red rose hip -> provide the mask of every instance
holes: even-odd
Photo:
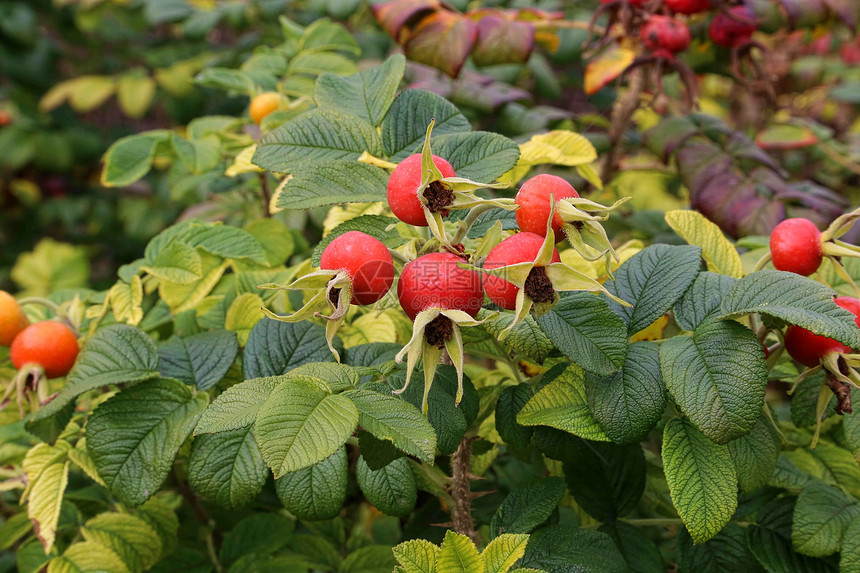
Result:
[[[679,14],[690,15],[704,12],[711,9],[711,4],[710,0],[664,0],[664,5],[674,12]]]
[[[709,28],[709,36],[716,45],[729,48],[734,48],[749,41],[757,28],[755,15],[745,6],[732,6],[729,10],[730,15],[724,12],[717,14],[712,21]]]
[[[515,264],[534,261],[542,247],[545,237],[529,232],[520,232],[507,238],[493,248],[488,254],[484,263],[484,268],[492,269]],[[516,306],[516,299],[519,291],[519,287],[500,277],[487,274],[484,278],[484,289],[489,298],[500,307],[507,310],[514,310]],[[561,262],[558,251],[554,249],[551,263]],[[532,272],[539,272],[543,267],[537,267]]]
[[[413,320],[421,311],[431,308],[461,310],[475,317],[480,309],[483,301],[482,279],[480,273],[458,267],[465,261],[460,257],[447,252],[426,254],[408,263],[402,270],[397,287],[399,301],[406,314]]]
[[[802,365],[809,367],[818,366],[823,358],[832,352],[843,353],[851,353],[852,349],[833,339],[813,333],[796,325],[791,325],[786,329],[785,338],[785,347],[790,356]],[[834,299],[835,303],[855,315],[855,322],[860,328],[860,301],[854,298],[842,296]]]
[[[320,268],[328,270],[342,270],[351,277],[353,289],[352,304],[366,305],[374,303],[383,297],[394,283],[394,269],[392,256],[384,244],[370,235],[357,231],[350,231],[336,238],[325,248],[321,257]]]
[[[804,218],[793,218],[784,220],[775,227],[770,238],[770,248],[773,266],[778,270],[791,272],[805,276],[813,274],[821,265],[823,258],[821,242],[821,233],[813,222]]]
[[[520,230],[545,236],[547,223],[550,213],[550,198],[551,194],[556,203],[567,198],[578,198],[579,194],[567,181],[557,176],[546,174],[542,174],[531,178],[524,183],[516,195],[515,202],[520,207],[515,213],[515,217]],[[558,243],[564,239],[563,222],[559,214],[555,212],[552,222],[552,229],[555,234],[555,242]]]
[[[654,15],[641,27],[640,36],[643,43],[650,51],[660,54],[675,54],[688,48],[691,41],[691,34],[686,24],[668,16]]]
[[[421,154],[413,154],[400,162],[392,172],[387,185],[387,197],[389,206],[393,214],[402,221],[415,226],[428,226],[426,220],[422,204],[417,195],[417,191],[421,184],[423,178]],[[433,162],[443,177],[455,177],[455,172],[452,166],[443,158],[433,155]],[[429,187],[425,192],[425,198],[431,189]]]
[[[59,322],[51,321],[43,321],[31,325],[19,333],[13,342],[10,349],[10,357],[15,368],[20,369],[27,364],[37,364],[43,368],[47,377],[52,378],[64,376],[71,370],[79,351],[77,339],[73,332],[65,325]]]

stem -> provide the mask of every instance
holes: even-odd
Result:
[[[389,247],[388,250],[391,255],[393,259],[404,264],[410,263],[410,259],[398,251]]]
[[[55,314],[59,314],[59,306],[55,303],[45,298],[39,297],[26,297],[18,300],[18,304],[22,306],[29,304],[38,304],[46,307],[53,311]]]
[[[223,569],[218,559],[218,555],[222,539],[222,534],[214,519],[211,518],[206,510],[200,502],[195,493],[177,476],[176,482],[178,491],[191,508],[195,516],[201,524],[206,530],[206,540],[207,552],[217,573],[222,573]]]
[[[771,254],[769,250],[765,255],[760,258],[753,270],[753,272],[757,272],[763,269],[771,260]]]
[[[623,137],[626,132],[634,113],[639,106],[639,98],[644,86],[645,73],[643,69],[637,69],[632,72],[627,92],[614,105],[611,122],[608,133],[611,145],[602,170],[601,178],[604,184],[608,184],[614,174],[616,161],[621,145]]]
[[[271,191],[267,173],[263,172],[259,173],[259,177],[263,201],[263,215],[267,218],[271,217],[270,205],[271,201]]]
[[[479,205],[470,209],[466,217],[464,218],[451,241],[452,244],[456,244],[462,242],[465,237],[480,215],[493,207],[489,205]]]
[[[480,541],[474,526],[471,510],[470,471],[471,443],[474,438],[467,438],[462,439],[456,452],[451,456],[452,478],[451,493],[455,503],[451,512],[453,527],[456,532],[467,536],[477,545]]]

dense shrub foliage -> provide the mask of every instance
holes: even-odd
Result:
[[[549,2],[96,0],[0,2],[0,207],[0,382],[0,571],[140,573],[150,571],[401,573],[860,571],[860,419],[851,407],[860,384],[860,248],[856,244],[860,178],[860,47],[854,34],[858,8],[847,2],[628,0]]]

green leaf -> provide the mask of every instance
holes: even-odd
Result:
[[[715,444],[708,439],[688,421],[674,417],[667,424],[664,430],[662,453],[664,468],[672,501],[695,543],[701,543],[713,537],[729,522],[737,506],[737,480],[728,447]]]
[[[674,315],[677,322],[684,330],[693,331],[707,319],[715,318],[720,312],[722,299],[737,281],[729,276],[706,272],[699,273],[692,285],[677,302],[674,307]]]
[[[31,421],[43,420],[58,413],[80,395],[88,391],[112,384],[137,383],[157,377],[158,357],[155,345],[149,337],[139,329],[126,325],[111,325],[98,330],[88,341],[85,347],[78,357],[74,367],[67,377],[65,386],[57,396],[32,416]]]
[[[166,130],[156,130],[122,138],[116,141],[106,152],[104,158],[104,167],[101,177],[102,184],[107,187],[122,187],[127,186],[144,177],[149,171],[159,145],[168,141],[170,137],[170,132]]]
[[[144,256],[146,265],[153,267],[164,249],[170,248],[173,242],[177,241],[224,259],[249,259],[254,262],[263,265],[268,264],[266,251],[256,237],[250,233],[238,227],[216,223],[210,223],[192,219],[172,226],[161,232],[148,243]]]
[[[761,415],[750,433],[728,443],[728,447],[737,471],[739,484],[744,492],[752,492],[768,483],[776,467],[781,447],[780,438],[773,426],[765,416]]]
[[[607,377],[601,377],[588,373],[585,377],[585,388],[589,409],[596,421],[611,440],[618,443],[638,442],[643,439],[660,419],[666,407],[667,397],[659,363],[658,346],[650,342],[637,342],[630,345],[622,370]]]
[[[331,519],[339,514],[347,495],[348,473],[348,462],[345,447],[341,447],[332,455],[317,464],[286,474],[274,481],[278,496],[286,509],[297,518],[306,521],[315,521]]]
[[[343,394],[353,401],[359,412],[359,425],[379,439],[391,442],[399,449],[426,463],[433,464],[436,448],[436,435],[432,425],[418,408],[396,397],[360,388]]]
[[[611,538],[606,534],[601,532],[576,528],[565,525],[552,525],[540,529],[531,535],[525,554],[518,566],[545,571],[549,573],[626,573],[630,570]]]
[[[285,209],[306,209],[342,203],[360,203],[386,201],[387,172],[381,168],[352,160],[335,159],[320,161],[298,167],[292,172],[292,176],[278,190],[276,202],[277,207]]]
[[[331,393],[337,393],[349,389],[355,388],[359,383],[359,376],[356,370],[350,366],[343,364],[328,362],[320,363],[308,363],[291,370],[290,375],[297,375],[313,377],[319,382],[326,386]]]
[[[200,139],[188,140],[174,132],[171,140],[175,153],[187,170],[191,173],[197,175],[216,168],[221,162],[221,148],[219,138],[213,134]]]
[[[50,552],[54,545],[63,497],[68,481],[69,463],[67,453],[71,446],[67,442],[60,440],[56,445],[38,444],[28,452],[22,463],[22,467],[26,480],[27,488],[25,493],[29,498],[27,515],[34,525],[37,536],[46,554]]]
[[[391,547],[384,545],[369,545],[360,548],[350,553],[342,563],[340,569],[340,573],[391,573],[396,564]]]
[[[550,340],[569,358],[587,371],[602,375],[608,375],[619,370],[623,364],[628,348],[628,334],[623,320],[611,311],[606,301],[590,293],[573,293],[562,296],[560,301],[551,311],[537,318],[538,324]]]
[[[789,272],[765,270],[751,274],[738,281],[723,299],[721,310],[722,317],[734,318],[748,314],[757,313],[780,319],[788,323],[800,326],[817,334],[833,338],[852,348],[860,348],[860,332],[854,322],[854,316],[848,311],[837,306],[832,300],[834,294],[833,290],[811,279]]]
[[[427,540],[421,539],[414,539],[401,543],[393,548],[393,553],[403,572],[404,573],[436,573],[436,561],[439,548]]]
[[[525,319],[516,325],[508,334],[504,342],[520,356],[542,363],[554,349],[553,343],[540,327],[532,315],[528,314]],[[514,313],[508,312],[502,312],[496,319],[482,323],[481,327],[496,339],[510,324],[514,318]],[[481,308],[478,318],[482,320],[490,316],[492,312]]]
[[[265,317],[261,309],[266,303],[258,294],[246,293],[241,294],[232,301],[224,316],[224,328],[235,333],[239,345],[242,346],[247,343],[251,331],[256,324]]]
[[[837,568],[823,561],[802,555],[793,550],[791,540],[792,513],[795,506],[795,498],[782,497],[771,502],[759,511],[756,517],[757,524],[746,528],[747,545],[755,557],[768,573],[796,573],[800,572],[817,573],[836,573]]]
[[[141,266],[140,270],[162,279],[182,284],[189,284],[202,278],[202,261],[200,255],[196,249],[180,241],[173,241],[161,250],[149,266],[145,265]]]
[[[379,65],[350,76],[344,77],[329,73],[324,73],[317,79],[314,95],[314,99],[321,108],[330,108],[352,114],[366,121],[375,127],[380,125],[394,99],[405,70],[405,58],[399,54],[395,54]]]
[[[524,555],[529,536],[525,534],[503,534],[492,540],[481,553],[481,557],[484,563],[486,573],[505,573]]]
[[[615,542],[616,546],[630,567],[631,573],[664,573],[666,569],[662,555],[656,544],[640,529],[625,522],[618,521],[611,523],[604,523],[598,531],[608,534]]]
[[[549,477],[532,481],[514,489],[498,507],[490,523],[490,537],[494,538],[504,533],[530,533],[548,519],[561,501],[565,493],[565,482],[559,477]]]
[[[100,475],[111,492],[125,503],[135,506],[141,504],[158,491],[170,470],[179,448],[192,431],[208,401],[207,394],[193,395],[190,389],[180,382],[171,380],[155,380],[136,385],[117,394],[99,406],[91,415],[87,424],[87,449]]]
[[[151,499],[138,508],[136,515],[145,521],[156,531],[160,538],[162,547],[161,558],[163,558],[175,551],[178,543],[177,537],[179,526],[179,520],[174,510],[169,503],[161,498],[156,497]]]
[[[322,18],[315,21],[304,30],[297,47],[298,51],[341,51],[357,55],[361,53],[361,49],[350,31],[340,24],[331,21],[327,18]]]
[[[244,372],[246,379],[281,375],[298,366],[308,363],[334,361],[326,343],[324,327],[309,322],[289,323],[268,319],[258,321],[252,330],[243,354],[244,362]],[[333,342],[336,349],[342,353],[342,346],[337,336]]]
[[[568,366],[530,399],[517,416],[516,421],[525,426],[550,426],[589,440],[605,441],[609,439],[592,416],[587,403],[583,374],[574,366]]]
[[[129,514],[114,513],[102,513],[87,521],[81,530],[85,540],[97,543],[106,547],[118,555],[126,565],[131,573],[138,573],[148,569],[158,561],[161,554],[161,540],[156,531],[151,527],[144,520]]]
[[[371,125],[350,114],[317,108],[304,114],[293,120],[287,122],[265,135],[258,144],[252,161],[257,165],[273,172],[286,173],[292,172],[296,166],[318,161],[339,159],[355,160],[365,151],[377,157],[382,154],[382,145],[378,133]]]
[[[401,245],[403,240],[395,228],[391,228],[399,222],[397,218],[375,215],[362,215],[339,224],[321,240],[314,249],[310,262],[315,266],[319,266],[323,250],[336,238],[350,231],[360,231],[376,238],[389,247],[396,247]]]
[[[803,428],[815,426],[817,417],[824,420],[835,415],[835,407],[837,402],[835,394],[831,397],[823,413],[819,414],[818,409],[818,401],[825,378],[826,372],[821,372],[809,376],[801,381],[794,390],[791,397],[790,412],[792,423],[799,428]],[[848,427],[853,416],[843,418],[844,427]]]
[[[264,218],[250,221],[243,228],[260,242],[266,252],[268,263],[273,266],[285,264],[287,260],[294,252],[296,247],[292,232],[281,222],[273,218]]]
[[[845,531],[839,565],[840,572],[845,573],[855,573],[860,572],[860,519],[855,518],[849,525]]]
[[[818,481],[812,481],[804,488],[799,497],[794,510],[791,535],[794,549],[800,553],[815,557],[823,557],[841,550],[843,536],[850,523],[860,515],[860,505],[837,488]]]
[[[458,177],[484,182],[495,181],[514,167],[520,155],[519,146],[511,140],[497,133],[481,132],[454,133],[441,136],[434,124],[432,145],[433,153],[446,159],[453,167]]]
[[[363,458],[359,457],[356,467],[356,476],[358,484],[368,501],[379,510],[389,515],[400,516],[405,516],[414,509],[417,499],[417,484],[409,462],[406,458],[398,458],[379,470],[371,470]]]
[[[193,441],[188,470],[188,480],[193,489],[204,497],[228,509],[236,509],[246,506],[254,500],[262,489],[268,475],[268,469],[261,455],[253,435],[252,425],[243,428],[219,433],[200,435]]]
[[[860,469],[852,454],[843,448],[834,445],[822,440],[815,449],[796,449],[784,452],[780,456],[786,458],[800,471],[805,473],[809,477],[814,477],[820,479],[826,483],[837,485],[855,497],[860,496]],[[805,487],[806,483],[801,478],[796,484]]]
[[[748,573],[757,573],[761,570],[755,558],[747,547],[745,534],[742,528],[734,524],[729,524],[718,534],[706,542],[696,545],[685,528],[680,528],[677,535],[677,543],[679,555],[679,570],[700,573],[721,573],[729,571],[734,571]]]
[[[457,374],[452,366],[440,365],[437,369],[428,397],[428,419],[436,432],[438,448],[443,455],[450,455],[456,450],[468,427],[477,415],[478,403],[477,392],[468,375],[463,376],[463,399],[459,406],[455,405],[455,398],[457,390]],[[398,397],[408,402],[417,408],[421,408],[424,386],[423,378],[412,379],[406,391]],[[405,372],[401,368],[386,376],[386,382],[391,390],[401,389],[405,383]]]
[[[7,518],[0,527],[0,551],[5,551],[11,547],[29,533],[33,528],[33,524],[30,520],[26,512],[20,512],[12,515]]]
[[[611,522],[632,512],[638,504],[646,485],[646,467],[644,455],[640,444],[620,445],[584,442],[583,447],[577,448],[576,455],[564,460],[564,476],[569,490],[580,507],[601,522]]]
[[[268,556],[286,546],[289,542],[295,528],[295,522],[287,517],[273,513],[257,513],[244,518],[225,535],[220,553],[220,559],[225,566],[229,566],[241,556],[254,553],[261,556]]]
[[[699,326],[692,337],[676,336],[662,345],[659,352],[661,369],[668,390],[681,409],[710,440],[722,444],[749,433],[755,424],[763,405],[767,378],[767,365],[760,343],[753,332],[734,321],[711,321]]]
[[[437,94],[422,90],[408,89],[400,93],[394,101],[382,123],[381,130],[385,152],[391,161],[398,162],[415,153],[419,152],[424,140],[429,122],[435,119],[433,133],[436,137],[447,134],[471,131],[471,126],[467,118],[452,104]]]
[[[670,227],[689,244],[698,246],[702,248],[702,253],[707,263],[709,271],[736,278],[741,278],[744,274],[740,256],[734,246],[723,234],[719,227],[697,211],[683,210],[675,210],[666,213],[665,218]]]
[[[164,377],[173,378],[194,386],[201,390],[209,389],[222,379],[230,368],[238,353],[238,342],[234,333],[226,331],[208,331],[185,338],[174,337],[159,346],[159,370]]]
[[[448,530],[438,552],[436,560],[436,569],[438,573],[484,573],[485,569],[484,564],[474,544],[467,536]]]
[[[517,385],[504,387],[499,395],[495,410],[495,426],[498,433],[506,443],[523,449],[529,445],[532,434],[532,428],[517,423],[516,417],[534,393],[530,384],[524,382]]]
[[[217,67],[210,67],[202,70],[194,79],[196,84],[201,86],[242,93],[253,93],[256,88],[254,80],[249,74],[244,71]]]
[[[99,543],[88,541],[74,543],[68,547],[62,556],[53,558],[48,565],[48,573],[87,573],[96,571],[100,573],[129,573],[129,569],[120,557],[115,553]]]
[[[638,252],[620,266],[616,272],[614,282],[608,282],[607,286],[608,290],[634,307],[623,307],[612,301],[610,305],[628,324],[628,334],[633,334],[645,328],[668,311],[690,286],[698,274],[701,263],[702,251],[698,246],[672,246],[657,244],[648,247]]]
[[[312,378],[291,376],[275,388],[258,411],[254,431],[263,458],[278,478],[289,472],[293,472],[317,463],[334,454],[354,431],[358,421],[358,412],[354,403],[345,396],[327,394]]]
[[[236,430],[250,426],[256,418],[257,412],[274,389],[277,384],[282,383],[285,377],[269,377],[248,380],[232,386],[219,395],[203,412],[194,431],[195,435]]]

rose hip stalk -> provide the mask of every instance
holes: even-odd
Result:
[[[494,247],[487,256],[482,270],[485,274],[484,287],[489,298],[503,309],[515,311],[512,323],[500,333],[500,340],[504,339],[511,330],[524,319],[533,307],[538,317],[548,311],[558,300],[557,291],[578,291],[601,292],[623,305],[630,306],[629,304],[611,294],[596,280],[564,264],[554,246],[555,236],[552,229],[555,218],[554,195],[549,198],[549,210],[545,215],[543,236],[530,232],[521,232],[510,236]]]
[[[350,304],[369,305],[378,301],[389,291],[394,279],[394,269],[392,256],[385,245],[375,238],[359,231],[351,231],[339,236],[326,246],[319,261],[321,269],[303,276],[288,285],[268,284],[261,285],[257,288],[318,291],[303,307],[291,315],[279,315],[266,308],[261,309],[270,318],[286,322],[298,322],[314,316],[320,316],[326,319],[326,337],[330,350],[339,362],[340,358],[332,344],[333,338],[344,319]]]
[[[404,387],[394,393],[399,394],[406,391],[419,358],[423,360],[425,382],[422,410],[426,415],[429,393],[442,350],[446,350],[457,372],[458,384],[456,403],[460,402],[463,392],[463,342],[459,327],[479,325],[482,321],[474,320],[483,303],[483,294],[481,276],[478,272],[463,268],[464,259],[450,252],[425,254],[405,265],[398,282],[398,298],[403,309],[414,322],[412,337],[395,358],[398,363],[407,357],[407,374]]]
[[[507,184],[493,183],[481,183],[457,176],[452,167],[445,159],[432,154],[430,140],[435,120],[431,120],[427,130],[421,154],[415,154],[406,158],[395,167],[390,176],[387,187],[387,199],[392,213],[402,221],[411,225],[429,227],[434,237],[448,250],[455,250],[446,235],[443,220],[452,210],[471,209],[476,213],[470,221],[462,223],[469,226],[478,213],[493,207],[515,209],[510,199],[483,199],[473,194],[474,190],[481,188],[505,188]]]

